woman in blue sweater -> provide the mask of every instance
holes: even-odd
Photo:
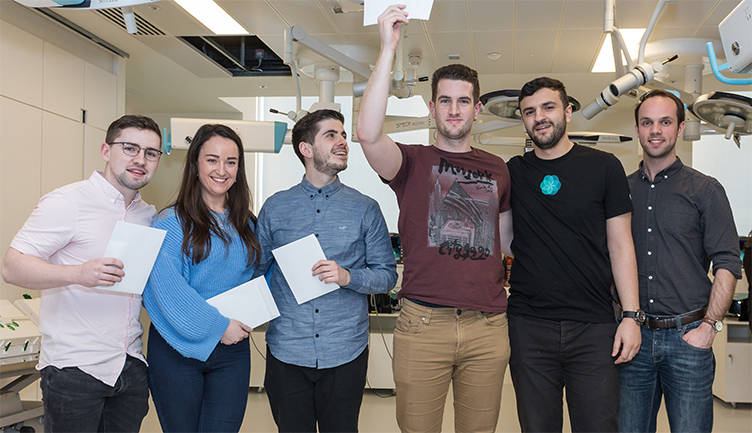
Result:
[[[250,208],[250,194],[245,175],[242,141],[233,130],[223,125],[203,125],[197,132],[187,152],[182,181],[176,202],[161,212],[153,226],[168,231],[143,295],[144,303],[152,322],[148,341],[149,385],[163,432],[238,432],[241,426],[247,402],[250,371],[250,350],[247,338],[251,329],[238,321],[226,318],[205,301],[250,280],[261,250],[254,232],[256,220]]]

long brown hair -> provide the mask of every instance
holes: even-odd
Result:
[[[186,157],[182,181],[177,199],[173,206],[184,232],[182,247],[183,254],[190,257],[195,265],[210,255],[211,247],[211,233],[216,234],[228,246],[231,240],[230,235],[219,224],[202,197],[202,187],[198,178],[198,159],[201,148],[211,137],[218,136],[232,140],[238,147],[239,155],[236,181],[227,192],[226,205],[229,211],[228,219],[237,232],[245,247],[248,267],[252,266],[254,262],[258,262],[260,255],[260,244],[249,223],[251,221],[255,227],[256,218],[251,209],[251,196],[245,173],[243,147],[240,137],[230,128],[221,124],[208,124],[200,127],[191,141]]]

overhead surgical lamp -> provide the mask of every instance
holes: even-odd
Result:
[[[693,103],[688,106],[688,110],[695,116],[701,120],[706,122],[710,127],[725,134],[726,139],[733,138],[738,147],[740,147],[740,135],[748,135],[752,134],[752,98],[736,94],[724,92],[713,92],[709,94],[702,95]]]

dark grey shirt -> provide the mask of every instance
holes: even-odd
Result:
[[[678,315],[705,307],[708,303],[712,284],[707,274],[712,261],[714,274],[720,268],[729,270],[737,279],[741,278],[741,263],[738,237],[731,210],[724,188],[717,180],[686,166],[678,158],[672,165],[657,174],[652,182],[644,172],[641,161],[639,169],[628,177],[634,209],[632,216],[632,230],[637,259],[641,308],[648,314],[661,315]]]

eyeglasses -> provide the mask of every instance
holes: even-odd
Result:
[[[110,145],[119,144],[122,146],[123,153],[128,156],[135,157],[143,150],[145,158],[150,161],[155,161],[159,160],[163,152],[152,148],[143,148],[136,144],[127,142],[115,142],[106,144]]]

